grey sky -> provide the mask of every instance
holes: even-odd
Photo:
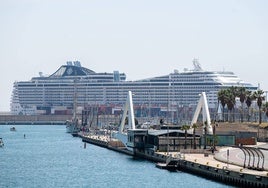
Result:
[[[0,61],[1,65],[0,84],[0,111],[8,111],[14,81],[28,81],[41,71],[45,74],[52,74],[63,64],[70,60],[79,60],[83,66],[98,72],[111,72],[115,70],[126,73],[128,80],[133,80],[169,74],[175,69],[181,71],[185,68],[192,68],[192,58],[198,58],[203,68],[207,70],[225,70],[232,71],[242,79],[256,85],[260,84],[262,90],[268,90],[268,83],[266,78],[268,54],[268,0],[224,0],[220,1],[214,0],[187,0],[182,1],[176,0],[159,1],[155,0],[137,0],[133,1],[121,0],[41,0],[0,0]]]

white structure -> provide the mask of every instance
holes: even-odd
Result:
[[[213,130],[211,124],[211,120],[209,111],[208,104],[205,92],[202,92],[196,108],[196,110],[193,117],[191,124],[191,129],[192,127],[192,125],[197,122],[198,117],[202,109],[203,123],[203,128],[205,128],[206,126],[207,134],[213,134]]]
[[[128,139],[127,133],[125,129],[125,121],[127,116],[128,118],[128,125],[127,129],[136,129],[135,126],[135,121],[133,105],[132,96],[132,92],[130,91],[128,91],[128,94],[126,102],[124,108],[123,117],[122,115],[121,123],[119,128],[119,132],[113,135],[113,137],[121,141],[128,149],[132,151],[134,149],[127,147],[127,143]]]
[[[124,130],[125,126],[125,121],[127,116],[128,118],[128,129],[135,129],[135,121],[133,105],[132,96],[132,92],[130,91],[128,91],[128,94],[126,102],[124,108],[124,110],[120,126],[119,131],[120,134],[122,134]]]

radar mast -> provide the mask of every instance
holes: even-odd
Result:
[[[200,63],[199,63],[197,58],[195,58],[193,59],[194,71],[202,71],[203,69],[201,67]]]

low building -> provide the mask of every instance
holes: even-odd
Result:
[[[128,141],[127,143],[128,147],[133,148],[134,151],[142,152],[146,153],[146,150],[150,150],[162,152],[178,152],[182,149],[193,149],[194,147],[194,141],[196,144],[196,148],[200,148],[201,147],[200,143],[200,136],[196,135],[195,139],[192,134],[188,134],[188,135],[185,140],[185,135],[184,131],[178,130],[155,130],[135,129],[133,130],[128,130]]]

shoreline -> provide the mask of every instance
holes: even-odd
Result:
[[[83,140],[81,141],[92,144],[112,150],[135,157],[142,158],[157,163],[156,167],[163,169],[172,170],[177,170],[184,171],[189,173],[198,175],[202,177],[208,178],[214,181],[236,186],[253,187],[268,187],[268,170],[260,171],[244,168],[236,164],[231,164],[231,160],[229,164],[225,162],[220,161],[214,156],[217,154],[208,153],[206,156],[204,153],[200,154],[196,154],[190,153],[181,154],[178,152],[169,153],[161,152],[156,152],[148,150],[147,152],[139,152],[135,151],[133,152],[129,151],[122,147],[116,147],[110,144],[108,137],[102,136],[103,137],[93,136],[89,137],[79,134],[78,136]],[[227,147],[222,150],[225,151]]]

